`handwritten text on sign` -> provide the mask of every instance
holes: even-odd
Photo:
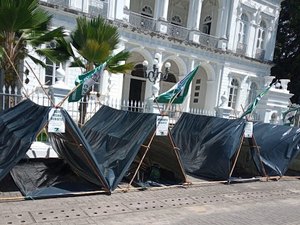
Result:
[[[48,126],[48,132],[51,133],[65,133],[65,119],[62,114],[60,109],[54,108],[52,108],[49,113],[48,121],[49,119]]]
[[[169,121],[169,117],[167,116],[157,116],[156,125],[156,135],[159,136],[167,136],[168,134]]]

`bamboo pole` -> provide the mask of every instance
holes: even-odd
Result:
[[[137,169],[136,169],[134,174],[128,185],[127,190],[129,190],[132,183],[137,174],[137,173],[141,166],[146,155],[150,148],[150,146],[155,136],[156,131],[154,131],[144,153],[138,165]]]
[[[241,138],[240,144],[238,150],[236,154],[236,156],[234,160],[234,162],[232,166],[231,170],[229,174],[229,179],[230,179],[234,170],[239,156],[241,149],[244,138],[244,133]]]
[[[259,157],[259,159],[261,166],[263,174],[267,179],[268,181],[268,176],[266,172],[265,168],[261,159],[260,151],[255,138],[253,134],[252,136],[252,140],[254,143],[255,148]]]

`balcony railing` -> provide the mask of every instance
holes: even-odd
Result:
[[[265,50],[263,49],[256,49],[256,51],[255,58],[259,60],[264,60],[265,54]]]
[[[189,31],[187,28],[170,23],[168,23],[167,28],[167,33],[169,36],[183,40],[187,40],[188,39]]]
[[[211,48],[217,48],[219,40],[220,39],[214,36],[199,32],[200,38],[199,36],[199,41],[201,45]]]
[[[236,51],[236,53],[245,55],[246,54],[247,46],[247,45],[242,43],[238,43]]]
[[[129,15],[129,23],[134,27],[145,30],[154,31],[155,31],[156,23],[156,22],[153,18],[132,12],[130,10]]]
[[[105,18],[107,17],[108,7],[108,3],[107,1],[99,0],[89,0],[91,1],[86,0],[82,0],[79,4],[74,0],[40,0],[41,4],[49,5],[54,7],[63,8],[75,11],[80,12],[86,13],[93,17],[100,15]],[[84,1],[87,1],[88,3],[87,7],[85,6]]]

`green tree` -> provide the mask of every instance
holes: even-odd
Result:
[[[5,85],[15,87],[22,78],[18,79],[17,74],[14,68],[18,68],[26,57],[31,58],[34,62],[45,66],[42,61],[31,54],[35,52],[43,56],[43,49],[39,49],[42,44],[49,43],[57,38],[63,37],[63,28],[61,27],[51,30],[50,29],[51,16],[41,9],[40,10],[38,0],[0,0],[0,68],[2,71],[2,79]],[[33,51],[29,51],[29,46],[33,47]]]
[[[300,12],[300,0],[286,0],[281,3],[281,10],[278,25],[277,37],[275,49],[274,60],[275,66],[272,68],[271,73],[274,76],[279,79],[284,78],[290,79],[288,86],[290,93],[294,94],[291,98],[291,102],[300,104]]]
[[[117,49],[120,39],[117,27],[112,25],[100,16],[90,20],[85,17],[81,17],[77,18],[77,25],[69,37],[62,38],[58,40],[56,48],[47,50],[46,54],[50,59],[55,60],[55,57],[60,59],[61,61],[72,60],[71,66],[84,68],[87,72],[107,61],[106,70],[112,73],[123,73],[132,69],[132,64],[120,64],[129,58],[129,51],[121,51],[117,54],[113,54],[113,51]],[[79,125],[84,124],[86,112],[88,96],[84,96],[80,104],[80,110],[79,108],[80,116]]]

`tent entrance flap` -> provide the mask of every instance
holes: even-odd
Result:
[[[155,131],[157,114],[133,112],[114,109],[107,106],[102,106],[98,112],[85,124],[82,130],[87,140],[91,147],[99,168],[103,168],[105,177],[110,186],[110,190],[115,190],[124,178],[130,180],[138,174],[136,170],[138,166],[145,166],[145,162],[148,168],[156,164],[161,164],[161,167],[172,171],[173,167],[166,165],[172,163],[177,164],[172,160],[180,160],[173,157],[168,158],[162,155],[170,152],[173,148],[169,139],[168,141],[170,144],[159,150],[160,155],[163,156],[162,159],[155,155]],[[175,177],[183,178],[177,174],[179,169],[175,169]],[[145,160],[141,160],[144,156]]]
[[[129,172],[127,177],[130,181],[128,186],[129,188],[134,179],[138,183],[143,185],[145,183],[151,183],[155,182],[156,185],[168,185],[181,184],[186,182],[186,177],[182,166],[177,148],[174,146],[170,135],[166,136],[156,136],[154,132],[149,141],[149,137],[146,141],[147,144],[149,144],[149,149],[145,144],[143,149],[141,148],[130,167]]]
[[[246,138],[243,136],[240,147],[236,154],[234,158],[234,162],[233,162],[229,179],[231,179],[232,175],[235,177],[240,177],[247,178],[257,176],[262,176],[267,177],[266,171],[262,162],[259,148],[260,148],[257,144],[254,135],[250,138]]]

